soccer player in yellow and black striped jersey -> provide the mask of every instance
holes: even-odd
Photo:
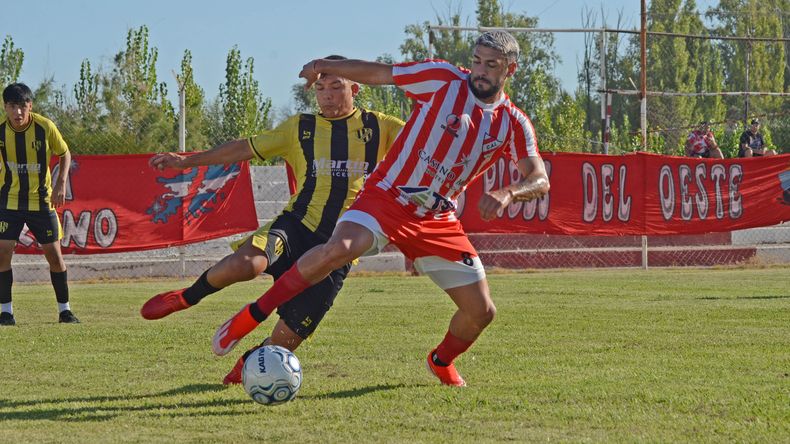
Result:
[[[399,119],[376,112],[354,108],[354,98],[360,89],[358,84],[337,76],[323,76],[316,83],[316,96],[321,114],[299,114],[288,119],[274,129],[248,139],[235,140],[194,155],[184,156],[174,153],[156,154],[149,162],[154,168],[187,168],[192,166],[237,162],[254,158],[263,159],[281,157],[291,166],[298,181],[297,191],[276,219],[233,245],[235,251],[205,272],[191,287],[159,294],[144,304],[140,312],[145,319],[159,319],[195,304],[208,295],[236,282],[250,280],[264,271],[277,279],[306,252],[329,238],[339,217],[352,202],[367,176],[388,150],[404,123]],[[350,263],[279,308],[280,319],[264,343],[283,346],[293,351],[313,332],[331,306],[350,268]],[[240,372],[244,356],[224,379],[225,384],[240,383]]]
[[[79,322],[70,310],[66,268],[60,248],[62,229],[55,209],[65,202],[65,185],[71,161],[68,147],[54,123],[41,115],[32,112],[32,91],[24,83],[15,83],[6,87],[3,92],[5,116],[0,122],[0,153],[2,185],[0,185],[0,325],[15,325],[12,304],[12,292],[13,276],[11,264],[15,246],[25,223],[41,245],[50,268],[51,281],[54,288],[59,309],[59,321],[63,323],[75,323]],[[59,175],[53,186],[49,165],[51,155],[59,156]]]

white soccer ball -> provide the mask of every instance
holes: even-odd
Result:
[[[288,402],[295,397],[301,385],[302,377],[301,366],[297,357],[290,351],[280,346],[268,345],[255,350],[246,358],[242,372],[242,385],[249,396],[256,402],[266,405],[274,405]]]

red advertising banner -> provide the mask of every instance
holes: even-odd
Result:
[[[486,222],[480,219],[476,205],[481,193],[521,179],[515,164],[502,159],[481,178],[469,186],[459,200],[459,214],[465,230],[470,233],[536,233],[582,235],[636,235],[689,234],[726,231],[772,225],[790,220],[790,155],[740,159],[705,159],[664,156],[644,153],[622,156],[612,156],[569,153],[543,154],[551,184],[550,193],[539,201],[512,204],[495,220]]]
[[[65,233],[61,243],[64,253],[89,254],[145,250],[175,246],[251,231],[257,229],[257,219],[254,204],[248,163],[189,168],[182,171],[174,170],[156,171],[147,165],[151,154],[128,155],[74,156],[67,183],[66,204],[57,210]],[[42,253],[32,236],[25,228],[15,252],[25,254]]]

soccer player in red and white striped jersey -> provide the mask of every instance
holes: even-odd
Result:
[[[300,74],[310,87],[320,73],[337,75],[365,84],[395,84],[417,103],[415,108],[387,155],[367,180],[356,201],[340,219],[329,241],[309,251],[263,295],[221,326],[214,336],[212,347],[216,354],[224,355],[280,305],[324,278],[333,270],[361,256],[376,254],[388,243],[394,243],[421,273],[426,274],[451,297],[458,308],[441,343],[428,354],[427,364],[432,373],[445,385],[464,386],[465,382],[454,367],[453,360],[468,349],[494,317],[495,307],[490,295],[483,266],[455,214],[455,200],[467,185],[503,156],[515,162],[523,179],[483,195],[478,203],[481,218],[489,221],[514,200],[530,200],[542,197],[549,191],[548,177],[539,154],[534,129],[527,115],[514,105],[503,91],[505,81],[516,71],[519,52],[518,42],[504,31],[491,31],[481,35],[476,42],[471,71],[437,60],[393,65],[355,60],[336,61],[321,59],[307,63]]]

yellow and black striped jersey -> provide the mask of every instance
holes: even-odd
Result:
[[[350,205],[361,188],[366,178],[389,149],[404,124],[401,120],[378,112],[356,109],[347,116],[331,119],[311,114],[298,114],[288,119],[274,129],[250,138],[249,142],[256,157],[263,159],[280,156],[291,166],[297,181],[297,190],[283,210],[299,219],[309,229],[325,239],[330,236],[339,217]]]
[[[51,155],[62,156],[68,151],[68,147],[58,129],[52,121],[36,113],[30,113],[31,120],[27,127],[20,131],[15,131],[4,115],[0,123],[0,147],[2,186],[0,186],[0,208],[9,210],[48,211],[53,209],[51,202],[52,183],[49,165]]]

